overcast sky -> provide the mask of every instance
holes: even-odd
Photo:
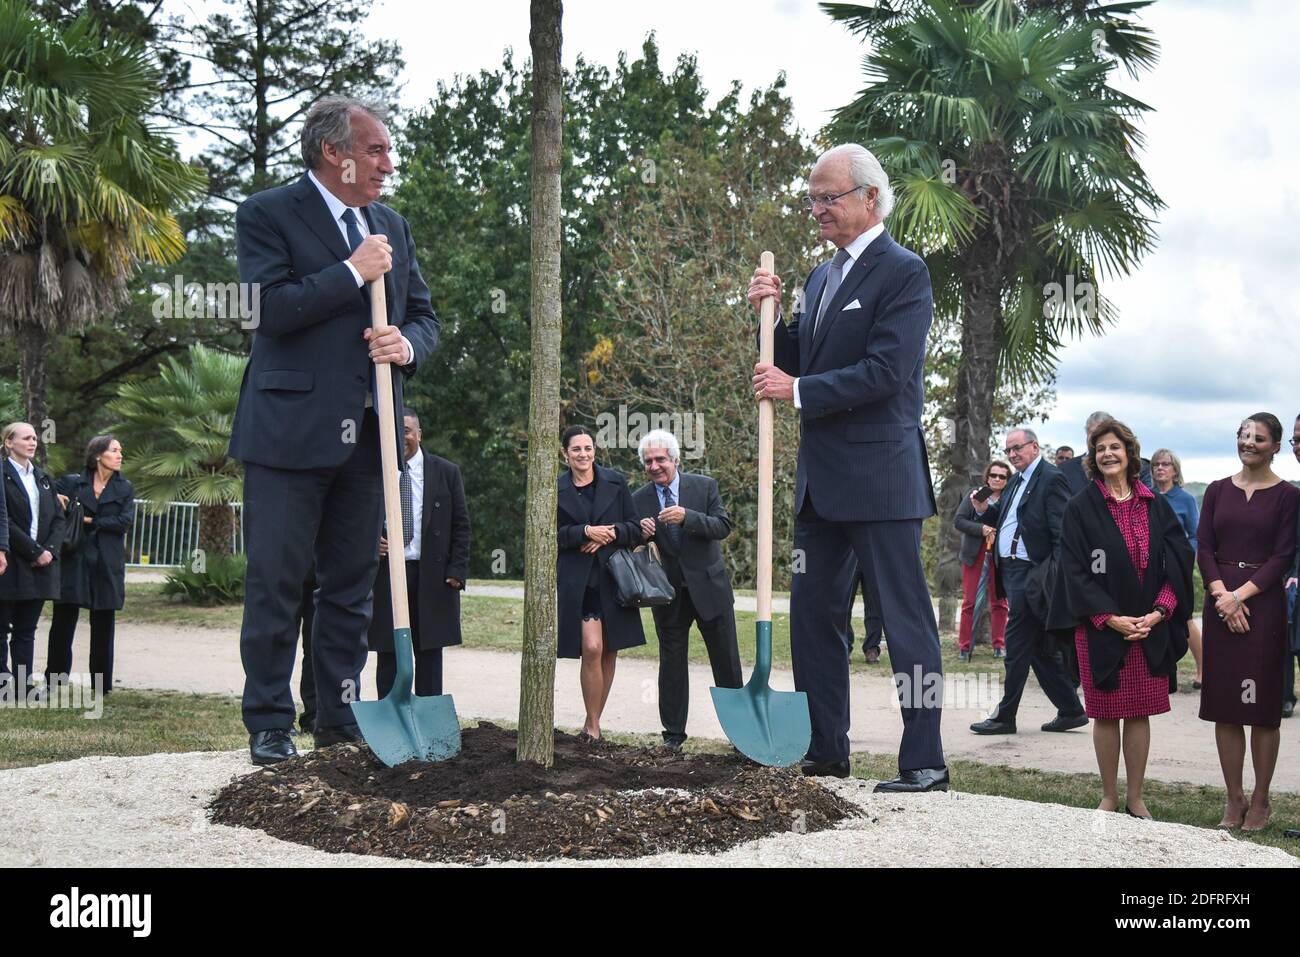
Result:
[[[1168,206],[1158,226],[1159,246],[1134,276],[1101,287],[1120,310],[1119,323],[1103,338],[1071,343],[1061,356],[1057,406],[1034,423],[1044,443],[1082,445],[1082,422],[1094,408],[1109,411],[1133,426],[1147,452],[1166,445],[1182,455],[1187,480],[1211,481],[1237,469],[1233,437],[1241,417],[1260,410],[1275,412],[1288,432],[1299,409],[1295,278],[1300,267],[1296,157],[1300,156],[1300,58],[1293,47],[1300,32],[1300,5],[1286,0],[1161,0],[1143,13],[1163,47],[1160,65],[1135,84],[1120,83],[1156,109],[1144,127],[1149,138],[1143,164]],[[657,0],[650,2],[567,0],[564,13],[564,62],[571,66],[578,54],[593,62],[612,64],[621,49],[636,53],[648,32],[655,31],[666,69],[682,51],[696,53],[706,85],[717,96],[736,78],[749,89],[767,84],[783,69],[801,126],[814,131],[861,86],[862,44],[819,11],[813,0]],[[366,26],[370,35],[400,41],[407,62],[403,106],[416,106],[429,100],[439,81],[499,65],[503,48],[514,47],[518,63],[528,57],[528,1],[510,0],[486,7],[427,0],[380,0]],[[1286,478],[1300,479],[1300,467],[1285,445],[1274,466]]]

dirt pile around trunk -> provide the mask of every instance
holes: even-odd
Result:
[[[459,863],[516,860],[626,858],[665,852],[711,853],[781,832],[808,833],[828,829],[861,810],[793,769],[762,768],[739,755],[692,755],[606,743],[582,743],[577,737],[557,732],[554,765],[548,769],[515,760],[516,733],[486,722],[464,731],[462,751],[454,759],[436,764],[414,762],[388,769],[365,747],[344,744],[314,751],[236,780],[221,790],[211,804],[214,823],[260,829],[275,837],[323,850]]]

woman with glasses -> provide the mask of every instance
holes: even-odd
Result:
[[[1007,597],[996,597],[992,585],[991,546],[996,530],[981,523],[968,494],[962,500],[954,516],[954,527],[962,533],[961,552],[963,596],[958,640],[960,661],[969,661],[972,652],[975,621],[975,606],[981,577],[985,577],[985,596],[990,608],[990,629],[995,658],[1005,658],[1005,635],[1009,609]],[[990,506],[996,503],[1006,488],[1011,476],[1011,466],[1004,461],[995,461],[986,466],[983,483],[992,491],[985,501]]]
[[[1283,579],[1294,558],[1300,491],[1273,472],[1271,464],[1282,443],[1282,425],[1271,413],[1256,413],[1241,423],[1235,440],[1242,468],[1230,477],[1214,481],[1205,492],[1197,534],[1199,564],[1205,584],[1205,605],[1202,625],[1204,654],[1200,717],[1215,724],[1216,742],[1227,792],[1227,802],[1219,828],[1263,831],[1270,818],[1269,790],[1278,757],[1287,645],[1287,610]],[[1244,794],[1243,779],[1247,724],[1251,727],[1250,746],[1255,783],[1249,802]]]
[[[1169,449],[1162,448],[1155,451],[1150,460],[1150,465],[1155,491],[1163,495],[1180,521],[1194,554],[1197,549],[1196,533],[1199,521],[1198,507],[1195,497],[1183,488],[1184,481],[1179,457]],[[1194,689],[1200,689],[1202,682],[1202,654],[1200,629],[1193,618],[1188,623],[1189,632],[1188,642],[1196,667],[1196,675],[1192,685]]]

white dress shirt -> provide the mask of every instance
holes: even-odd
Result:
[[[999,531],[998,544],[998,555],[1002,558],[1012,557],[1025,560],[1030,560],[1023,538],[1018,541],[1015,554],[1011,555],[1011,543],[1018,525],[1018,510],[1031,479],[1041,460],[1041,454],[1022,472],[1013,498],[1006,506],[1005,517]]]
[[[868,229],[844,248],[850,258],[841,266],[840,284],[856,263],[859,257],[874,240],[884,232],[885,227],[883,221]],[[793,384],[793,403],[796,410],[801,408],[799,389],[799,381],[796,377]],[[810,315],[815,316],[821,305],[820,303],[809,304],[811,311],[805,310],[803,318],[806,322]],[[823,282],[823,296],[831,277],[831,273],[836,267],[832,263]],[[830,303],[826,302],[825,307],[829,310]]]
[[[424,479],[423,449],[417,449],[415,455],[408,459],[406,465],[410,476],[412,500],[413,534],[410,544],[405,548],[404,556],[407,561],[418,561],[421,556],[422,534],[422,515]]]
[[[347,225],[342,218],[346,210],[352,209],[358,229],[363,239],[370,235],[369,225],[360,207],[350,207],[335,195],[316,177],[312,171],[308,171],[308,177],[317,188],[322,196],[336,225],[339,229],[346,246],[351,248],[347,233]],[[360,273],[350,261],[345,260],[344,263],[353,275],[358,288],[364,285],[364,281]],[[414,356],[413,347],[403,334],[401,338],[406,350],[406,360],[401,365],[409,365]],[[368,396],[367,407],[372,404]]]
[[[25,468],[19,464],[16,459],[9,458],[10,465],[14,468],[27,495],[29,501],[31,518],[29,536],[33,541],[37,541],[39,518],[39,492],[34,475],[34,464],[29,460]]]
[[[667,486],[663,486],[656,483],[655,487],[658,495],[661,511],[667,507],[664,494],[666,488],[671,491],[675,506],[681,504],[679,492],[680,486],[680,471],[674,473],[673,481]]]

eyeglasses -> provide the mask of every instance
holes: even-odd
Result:
[[[1171,462],[1155,462],[1151,463],[1152,470],[1159,468],[1172,468],[1173,466]]]
[[[1019,450],[1035,443],[1031,442],[1024,442],[1015,445],[1006,447],[1004,450],[1004,454],[1011,455],[1017,453]]]
[[[811,212],[818,205],[825,207],[833,206],[837,200],[853,192],[868,188],[869,187],[856,186],[839,194],[814,196],[815,195],[807,195],[802,198],[801,203],[805,211]]]
[[[988,477],[990,481],[995,480],[1007,481],[1009,478],[1009,476],[1004,474],[998,473],[990,473]]]

